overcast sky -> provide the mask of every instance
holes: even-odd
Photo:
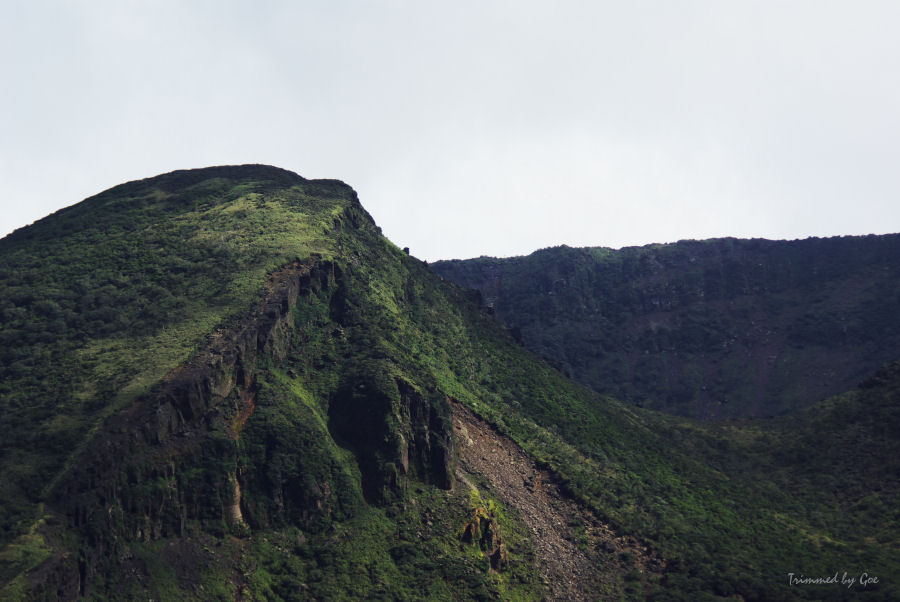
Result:
[[[0,13],[0,236],[116,184],[177,169],[223,164],[269,163],[311,178],[339,178],[352,186],[389,239],[423,259],[524,254],[551,245],[614,247],[718,236],[785,238],[900,232],[900,1],[758,1],[439,1],[81,1],[1,0]]]

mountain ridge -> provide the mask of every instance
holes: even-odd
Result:
[[[850,388],[893,357],[900,345],[898,269],[900,234],[791,241],[715,239],[620,249],[556,247],[537,251],[530,256],[504,259],[485,258],[436,262],[431,266],[440,276],[479,290],[500,318],[517,330],[530,348],[554,361],[580,381],[616,398],[681,415],[707,418],[775,415],[803,407]]]
[[[0,312],[3,316],[0,451],[0,597],[15,599],[354,599],[725,599],[842,599],[842,590],[788,588],[786,572],[822,573],[837,564],[886,576],[867,596],[888,599],[895,591],[897,517],[885,512],[899,497],[894,487],[863,486],[848,492],[836,510],[815,488],[832,467],[798,455],[789,433],[756,424],[712,427],[627,406],[573,382],[515,340],[471,291],[439,280],[427,266],[387,241],[347,185],[285,176],[259,168],[177,172],[178,183],[150,178],[98,195],[100,201],[66,212],[0,245]],[[899,450],[896,434],[867,426],[835,441],[866,475],[876,475]],[[834,401],[834,412],[871,405],[873,424],[891,424],[898,382],[881,376],[869,388]],[[802,435],[829,438],[842,426],[831,419]],[[766,475],[774,461],[784,465],[776,480]],[[862,452],[875,436],[881,443],[870,455]]]

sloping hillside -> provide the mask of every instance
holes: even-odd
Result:
[[[812,404],[850,388],[884,364],[900,356],[900,235],[785,241],[719,239],[620,249],[557,247],[510,259],[484,258],[434,263],[432,268],[443,277],[479,291],[501,320],[518,330],[525,345],[597,391],[637,405],[679,415],[711,419],[780,415]]]
[[[830,574],[838,567],[885,577],[865,590],[873,600],[897,594],[896,521],[872,533],[876,509],[898,507],[895,488],[865,484],[838,507],[816,495],[819,479],[834,468],[811,457],[789,463],[799,441],[767,424],[712,428],[626,406],[574,383],[519,345],[469,291],[441,281],[423,264],[387,242],[347,185],[332,181],[311,181],[274,167],[242,166],[176,172],[111,189],[1,240],[0,309],[4,315],[0,439],[0,595],[4,599],[515,599],[757,599],[841,599],[845,589],[788,586],[787,573]],[[857,437],[837,438],[838,423],[796,424],[798,434],[832,439],[870,475],[899,453],[896,430],[859,429]],[[896,383],[881,378],[865,392],[833,401],[837,415],[847,400],[895,399]],[[875,424],[890,424],[892,403],[872,404]],[[875,437],[881,442],[869,456],[862,451]]]

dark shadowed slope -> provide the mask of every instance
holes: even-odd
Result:
[[[525,344],[595,390],[638,405],[680,415],[707,418],[771,416],[801,408],[848,389],[882,365],[900,356],[900,234],[791,241],[720,239],[620,249],[560,247],[538,251],[526,257],[437,262],[432,267],[439,275],[480,292],[502,320],[519,331]]]

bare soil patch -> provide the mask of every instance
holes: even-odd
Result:
[[[611,528],[573,500],[563,495],[548,471],[538,468],[533,460],[515,443],[458,403],[451,402],[454,414],[453,422],[459,456],[458,476],[462,482],[472,486],[465,473],[481,475],[487,479],[505,504],[517,510],[529,529],[538,559],[538,569],[548,590],[548,598],[554,600],[595,600],[622,591],[625,575],[630,572],[633,579],[646,580],[650,573],[661,570],[661,563],[648,555],[646,548],[630,537],[616,535]]]

